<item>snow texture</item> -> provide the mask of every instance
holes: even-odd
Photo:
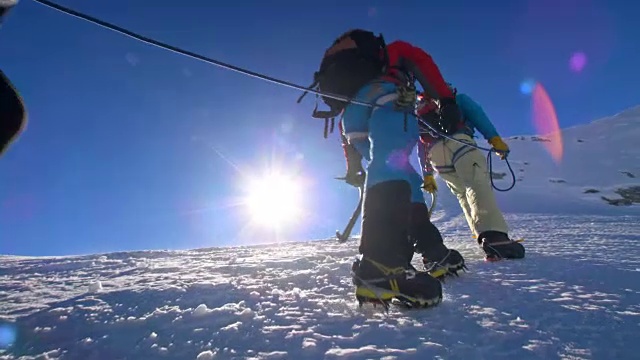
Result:
[[[445,301],[437,308],[413,311],[392,307],[388,315],[371,307],[357,308],[349,275],[352,260],[357,253],[356,241],[319,240],[266,245],[174,251],[143,251],[64,257],[32,257],[0,256],[0,350],[0,359],[406,359],[637,359],[640,348],[640,220],[638,205],[614,206],[599,198],[600,193],[631,185],[638,186],[640,153],[633,140],[640,139],[640,107],[604,120],[565,130],[565,165],[556,169],[537,142],[510,138],[514,170],[521,179],[512,192],[500,195],[514,238],[525,237],[526,260],[485,263],[458,208],[443,185],[435,221],[445,237],[447,245],[462,251],[471,270],[444,283]],[[508,185],[508,175],[496,185]],[[585,187],[599,192],[584,194]]]

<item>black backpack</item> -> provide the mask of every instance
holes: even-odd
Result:
[[[346,99],[350,100],[362,86],[387,72],[388,60],[385,43],[382,35],[376,36],[371,32],[357,29],[349,31],[337,38],[334,42],[326,51],[321,63],[320,68],[314,75],[314,81],[310,87],[326,94],[319,96],[327,106],[331,109],[327,111],[319,111],[316,106],[312,114],[313,118],[325,119],[325,137],[327,137],[329,119],[331,119],[331,131],[333,131],[335,117],[340,114],[349,101],[341,100]],[[299,103],[307,93],[306,91],[298,100]],[[327,95],[334,95],[340,99]]]

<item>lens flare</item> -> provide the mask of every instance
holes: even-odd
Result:
[[[0,349],[7,348],[14,344],[17,338],[17,330],[13,324],[0,324]]]
[[[532,98],[532,120],[538,135],[543,136],[549,140],[542,143],[555,162],[558,164],[561,162],[563,155],[563,144],[562,137],[555,109],[551,100],[547,92],[541,84],[537,83],[533,89]]]
[[[520,85],[520,92],[524,95],[530,95],[532,92],[534,88],[536,83],[534,80],[530,79],[525,79]]]
[[[569,64],[570,69],[572,72],[579,73],[584,69],[587,63],[587,57],[585,53],[583,52],[576,52],[570,57]]]

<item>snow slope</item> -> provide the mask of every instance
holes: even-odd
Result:
[[[564,146],[564,157],[560,164],[554,163],[543,146],[548,138],[537,136],[521,136],[511,137],[507,141],[512,151],[510,159],[517,178],[516,186],[512,191],[498,194],[506,211],[524,211],[602,213],[630,213],[640,214],[640,197],[637,203],[631,206],[611,206],[603,197],[612,200],[623,198],[614,192],[616,189],[640,186],[640,106],[626,110],[614,116],[595,121],[591,123],[562,130],[562,135]],[[506,165],[494,159],[494,172],[507,173]],[[498,187],[505,188],[512,182],[508,173],[503,179],[495,181]]]
[[[472,359],[517,357],[521,359],[636,359],[639,351],[640,313],[640,219],[636,217],[565,216],[519,215],[508,219],[531,231],[527,241],[529,259],[491,264],[481,261],[479,251],[463,238],[466,230],[459,231],[458,241],[448,241],[468,258],[470,271],[444,283],[445,301],[437,308],[412,312],[392,308],[389,315],[369,307],[359,309],[353,300],[349,274],[350,262],[357,250],[354,241],[342,244],[328,240],[265,246],[205,249],[190,251],[156,251],[73,257],[16,259],[9,257],[0,258],[0,313],[18,332],[17,342],[1,359],[22,355],[47,359],[348,359],[383,358],[422,359],[427,358]],[[460,224],[450,223],[447,227],[460,228]]]
[[[595,195],[582,193],[586,187],[603,192],[638,182],[619,172],[624,170],[640,176],[638,147],[632,144],[638,137],[639,108],[588,125],[565,130],[565,168],[556,168],[537,141],[510,139],[514,168],[521,179],[513,191],[500,195],[514,236],[526,236],[527,260],[486,263],[469,235],[469,230],[445,187],[441,188],[436,221],[449,245],[462,251],[471,270],[444,283],[445,301],[435,309],[410,311],[392,308],[389,314],[370,307],[359,309],[353,298],[349,270],[357,249],[355,240],[342,244],[329,240],[183,251],[148,251],[62,257],[26,257],[0,256],[0,349],[0,359],[427,359],[432,358],[459,359],[637,359],[640,346],[640,216],[636,206],[614,206]],[[548,182],[560,178],[567,182]]]

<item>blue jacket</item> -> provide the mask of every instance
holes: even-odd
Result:
[[[419,139],[419,130],[417,121],[411,116],[395,108],[394,103],[398,97],[396,84],[388,81],[381,80],[369,83],[360,89],[355,97],[356,101],[379,105],[374,107],[351,103],[346,106],[341,120],[344,138],[367,160],[366,188],[388,181],[401,180],[406,180],[415,191],[412,191],[412,201],[424,201],[422,193],[419,189],[423,179],[410,163],[410,156]]]
[[[472,137],[474,136],[476,129],[481,133],[486,140],[488,140],[499,135],[496,129],[482,107],[469,96],[465,94],[461,93],[456,95],[456,101],[462,113],[466,128],[463,131],[468,135]]]

